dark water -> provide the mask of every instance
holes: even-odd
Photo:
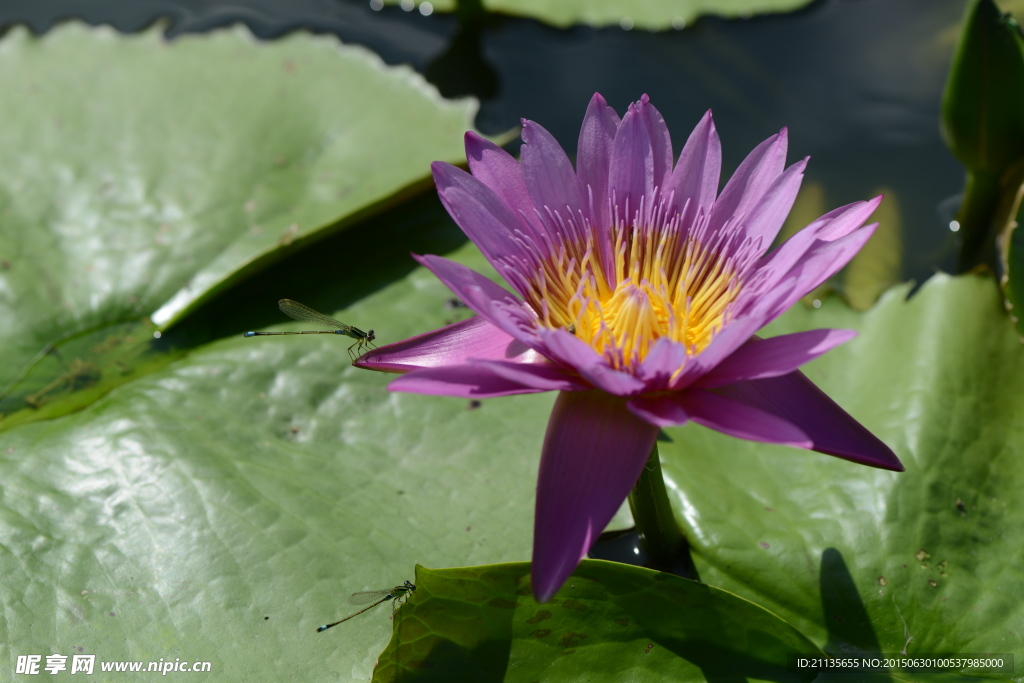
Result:
[[[567,149],[574,150],[581,117],[591,94],[599,90],[618,111],[647,92],[666,118],[678,148],[705,109],[713,108],[724,147],[726,169],[733,168],[753,146],[783,126],[790,127],[791,160],[810,154],[807,180],[824,186],[827,209],[866,197],[884,188],[899,205],[904,242],[904,275],[922,281],[938,268],[952,270],[955,241],[947,226],[962,184],[962,170],[940,142],[938,120],[941,92],[964,2],[960,0],[822,0],[799,12],[740,20],[701,19],[683,30],[657,33],[583,27],[559,30],[528,19],[497,17],[477,27],[460,27],[454,17],[388,7],[374,12],[368,1],[306,0],[8,0],[0,5],[0,28],[22,23],[39,33],[70,17],[134,32],[164,19],[169,37],[245,22],[257,35],[268,40],[297,29],[336,34],[343,42],[364,44],[390,63],[406,63],[427,76],[446,96],[475,95],[482,103],[476,125],[485,132],[498,132],[516,125],[521,117],[534,119],[549,129]]]
[[[674,132],[676,152],[704,111],[712,108],[723,143],[726,169],[731,171],[752,147],[785,125],[790,129],[790,161],[811,155],[806,182],[822,185],[827,209],[871,196],[883,188],[898,206],[904,243],[903,268],[905,277],[923,281],[937,269],[954,269],[956,241],[948,226],[962,185],[962,169],[940,142],[938,121],[941,93],[964,4],[961,0],[821,0],[796,13],[739,20],[701,19],[685,30],[656,33],[582,27],[559,30],[528,19],[497,17],[475,26],[460,26],[454,17],[388,7],[375,12],[366,0],[7,0],[0,4],[0,30],[21,23],[41,34],[60,21],[74,18],[132,33],[164,20],[169,38],[243,22],[258,36],[268,40],[298,29],[337,35],[344,42],[365,45],[391,64],[410,64],[449,97],[472,95],[482,102],[476,126],[486,133],[498,133],[519,124],[520,117],[534,119],[549,129],[568,151],[575,150],[580,121],[590,96],[598,90],[620,111],[647,92]],[[612,534],[594,548],[592,556],[644,564],[633,533]],[[415,200],[409,210],[424,215],[440,209]]]

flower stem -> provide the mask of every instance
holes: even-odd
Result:
[[[647,463],[628,497],[630,507],[640,542],[649,557],[649,565],[656,570],[675,573],[692,578],[696,578],[687,540],[674,518],[664,482],[657,443],[655,442]]]

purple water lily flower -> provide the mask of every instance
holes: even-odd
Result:
[[[514,290],[514,294],[464,266],[434,255],[416,257],[478,314],[472,319],[367,353],[358,366],[406,374],[390,383],[390,390],[473,398],[559,390],[544,440],[537,491],[532,577],[535,598],[544,603],[564,583],[626,498],[645,465],[660,428],[694,422],[739,438],[811,449],[870,466],[903,471],[897,456],[796,369],[856,334],[846,330],[815,330],[761,340],[753,334],[845,265],[872,235],[875,225],[863,225],[882,198],[850,204],[823,215],[772,252],[767,253],[797,195],[806,159],[785,168],[786,129],[757,145],[718,194],[721,149],[710,111],[699,121],[674,165],[670,134],[662,117],[645,96],[621,117],[596,93],[585,115],[578,144],[576,169],[548,131],[532,121],[523,121],[521,162],[471,132],[465,138],[470,173],[437,161],[432,168],[440,198],[452,217]]]

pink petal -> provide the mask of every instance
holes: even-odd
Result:
[[[636,397],[629,400],[626,407],[635,415],[646,422],[660,428],[684,425],[690,420],[689,416],[683,408],[677,402],[673,400],[671,395],[660,395],[656,394]]]
[[[781,278],[780,286],[789,281],[791,291],[788,296],[779,300],[764,320],[765,324],[787,310],[801,298],[817,287],[847,264],[873,235],[878,224],[871,224],[857,231],[831,242],[818,241],[807,251],[799,262]]]
[[[891,449],[847,413],[798,370],[785,376],[737,383],[717,388],[716,393],[778,416],[803,430],[812,440],[811,449],[858,463],[895,471],[903,471],[904,467]]]
[[[585,206],[589,209],[586,213],[589,217],[592,225],[600,229],[610,225],[608,201],[608,176],[612,146],[620,120],[615,111],[609,106],[600,94],[595,93],[590,102],[580,132],[577,151],[577,175]]]
[[[749,297],[742,301],[738,300],[736,305],[743,304],[743,308],[737,307],[738,314],[715,335],[710,344],[688,363],[681,374],[671,384],[671,388],[678,390],[687,387],[708,373],[750,340],[758,330],[766,324],[772,315],[783,309],[782,302],[788,301],[797,283],[793,280],[785,280],[757,298]]]
[[[613,198],[616,206],[616,217],[632,223],[635,214],[640,208],[640,200],[647,196],[647,202],[651,201],[654,184],[654,162],[652,146],[647,127],[636,105],[631,104],[618,129],[613,145],[609,176],[609,191]]]
[[[770,412],[721,394],[699,389],[689,389],[672,397],[688,415],[691,420],[704,426],[738,438],[767,443],[781,444],[810,449],[812,443],[809,437],[800,427]]]
[[[882,194],[870,200],[853,203],[835,210],[822,217],[831,217],[830,221],[818,233],[818,238],[825,241],[834,241],[849,234],[864,224],[884,198]]]
[[[431,167],[440,198],[445,208],[469,239],[476,244],[500,274],[509,269],[505,261],[511,256],[523,254],[523,244],[514,238],[515,231],[523,228],[524,223],[501,198],[479,180],[463,170],[442,162],[434,162]]]
[[[636,376],[644,382],[646,391],[656,391],[668,388],[670,380],[673,374],[683,367],[686,361],[686,350],[683,344],[674,341],[665,336],[657,340],[636,372]]]
[[[361,368],[387,372],[404,373],[419,369],[464,364],[469,358],[511,360],[524,358],[533,351],[527,346],[499,329],[482,317],[475,316],[466,320],[398,342],[373,349],[361,356],[354,364]]]
[[[759,328],[763,326],[760,317],[751,315],[734,320],[717,333],[709,345],[696,356],[690,359],[685,366],[683,371],[671,384],[670,388],[680,390],[688,386],[710,371],[749,340]]]
[[[544,392],[550,388],[533,386],[498,375],[485,365],[471,363],[429,368],[412,371],[393,380],[388,386],[389,391],[467,398],[484,398]]]
[[[754,337],[694,383],[694,387],[711,388],[742,381],[786,375],[835,347],[855,337],[857,333],[852,330],[821,329],[773,337],[763,340]]]
[[[545,348],[550,357],[568,367],[572,368],[595,387],[615,396],[631,396],[643,391],[646,385],[642,380],[626,372],[616,370],[610,367],[605,359],[581,339],[561,329],[543,329],[540,333]]]
[[[811,247],[819,240],[829,242],[840,238],[863,226],[865,220],[874,212],[881,200],[881,196],[869,201],[856,202],[834,210],[824,215],[794,235],[772,252],[763,258],[758,267],[757,279],[751,281],[749,289],[744,291],[744,296],[748,295],[759,298],[761,293],[775,286],[804,256]]]
[[[648,95],[644,94],[637,107],[642,121],[646,127],[652,150],[653,170],[653,185],[658,188],[664,189],[673,167],[673,151],[670,133],[662,115],[654,106],[650,104]]]
[[[548,601],[567,579],[614,515],[639,477],[656,440],[658,428],[639,419],[627,410],[624,401],[596,391],[560,393],[552,412],[544,442],[538,481],[532,575],[533,594],[539,604]]]
[[[484,367],[496,376],[544,391],[584,391],[592,388],[573,373],[535,353],[522,357],[524,358],[509,361],[487,360],[473,360],[474,364]]]
[[[760,144],[747,156],[727,183],[712,210],[709,225],[710,230],[719,230],[728,220],[742,217],[753,209],[783,171],[787,147],[787,132],[784,127],[778,135],[772,136]]]
[[[665,189],[664,197],[674,193],[673,202],[676,211],[682,211],[689,201],[681,225],[690,226],[699,215],[708,216],[718,191],[722,156],[720,141],[713,122],[711,111],[708,111],[692,132],[684,146],[672,175]]]
[[[522,135],[524,143],[521,149],[522,168],[527,189],[535,206],[542,210],[546,208],[556,213],[564,220],[578,221],[585,205],[576,174],[568,157],[551,134],[536,122],[524,120]]]
[[[533,222],[535,218],[535,207],[528,193],[520,164],[517,160],[500,147],[470,131],[465,134],[465,145],[468,164],[473,176],[490,189],[503,201],[522,222],[524,230],[534,236],[538,233]]]
[[[789,167],[779,176],[746,218],[741,221],[744,229],[751,238],[760,240],[762,254],[768,250],[788,216],[800,188],[808,157]]]
[[[431,271],[473,311],[525,345],[536,349],[541,342],[534,331],[530,313],[524,308],[522,303],[506,290],[485,277],[467,267],[439,256],[432,255],[414,256],[416,260]]]

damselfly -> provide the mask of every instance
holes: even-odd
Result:
[[[348,348],[349,356],[355,360],[352,350],[358,347],[359,356],[366,346],[375,347],[372,343],[375,339],[374,330],[365,332],[355,327],[347,325],[331,317],[318,312],[311,308],[295,301],[288,299],[279,300],[279,309],[288,316],[296,320],[313,323],[330,329],[330,331],[263,332],[245,332],[244,337],[289,335],[312,334],[334,334],[347,336],[357,341]]]
[[[351,604],[357,605],[372,603],[360,610],[335,622],[320,626],[316,632],[321,632],[351,619],[375,607],[388,600],[392,600],[393,612],[398,608],[400,600],[404,602],[416,590],[416,586],[406,579],[403,585],[396,586],[388,590],[369,591],[353,593],[347,601]]]

